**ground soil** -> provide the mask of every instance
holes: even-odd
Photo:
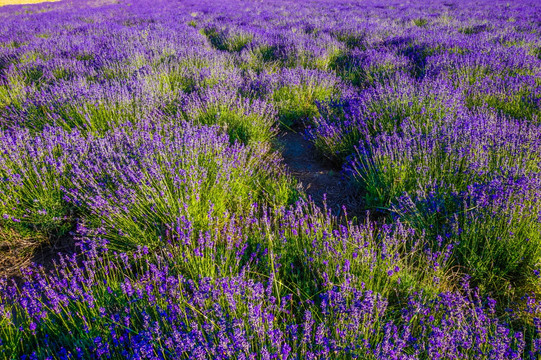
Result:
[[[348,217],[355,216],[359,217],[364,216],[362,202],[360,197],[350,182],[341,174],[340,169],[319,155],[312,143],[306,139],[302,133],[289,130],[282,132],[277,138],[278,147],[282,155],[289,172],[299,183],[300,189],[319,206],[323,208],[326,207],[331,210],[332,214],[340,217],[344,215],[343,205],[345,206]]]
[[[69,234],[61,237],[54,237],[36,236],[35,238],[18,236],[16,232],[12,230],[0,228],[0,277],[5,277],[11,280],[20,281],[20,269],[24,268],[32,264],[35,264],[48,270],[53,270],[55,262],[59,261],[61,255],[70,255],[76,252],[75,240]]]

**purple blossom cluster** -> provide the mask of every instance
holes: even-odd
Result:
[[[77,0],[0,8],[0,258],[11,249],[39,250],[63,240],[76,250],[59,254],[41,265],[26,266],[0,280],[0,359],[538,359],[541,355],[541,39],[541,8],[536,0],[502,1],[334,1],[146,1]],[[340,219],[311,201],[289,172],[275,140],[276,133],[302,130],[322,157],[343,170],[342,177],[351,180],[365,207],[358,212],[343,208]]]
[[[456,358],[479,356],[496,359],[520,358],[528,353],[523,333],[515,331],[495,314],[495,301],[482,299],[464,283],[464,293],[441,291],[434,297],[419,291],[400,299],[400,307],[373,290],[372,278],[399,283],[404,273],[399,266],[409,266],[406,253],[401,258],[392,246],[415,241],[414,233],[400,225],[385,228],[383,235],[370,224],[359,226],[350,224],[333,231],[332,220],[308,204],[299,203],[291,210],[263,211],[263,216],[247,217],[242,226],[236,221],[198,236],[190,236],[194,225],[179,222],[176,230],[171,230],[170,240],[159,255],[142,246],[129,255],[99,248],[95,237],[79,239],[88,245],[86,258],[79,262],[75,256],[61,258],[54,276],[42,269],[28,269],[23,272],[23,283],[19,286],[3,282],[1,309],[11,331],[3,331],[3,344],[14,344],[15,348],[3,347],[4,352],[11,350],[33,357],[84,358],[263,358],[371,358],[375,359]],[[182,270],[193,258],[209,256],[218,241],[233,249],[243,264],[234,274],[226,275],[227,268],[211,277],[192,277]],[[307,289],[289,289],[295,283],[286,283],[295,271],[281,271],[280,267],[294,266],[285,255],[291,242],[301,242],[305,239],[313,239],[303,250],[312,277],[325,279],[316,297],[307,299],[301,294]],[[250,237],[259,237],[264,249],[237,248]],[[433,268],[444,258],[427,253],[424,259]],[[218,268],[228,254],[222,251],[222,258],[212,259]],[[529,308],[536,309],[535,300],[529,300]],[[99,236],[106,237],[107,233],[102,230]],[[275,270],[268,265],[275,261]],[[264,259],[274,255],[274,261]]]
[[[41,225],[53,228],[63,219],[78,215],[82,222],[92,223],[101,228],[115,229],[116,239],[109,238],[114,247],[156,243],[163,234],[163,225],[182,215],[191,221],[205,222],[201,215],[233,212],[240,215],[248,210],[245,199],[256,200],[276,186],[272,183],[281,177],[285,179],[279,159],[273,156],[265,146],[251,148],[239,143],[231,144],[228,136],[218,126],[208,127],[195,126],[180,120],[169,123],[147,119],[136,124],[125,123],[99,137],[77,131],[69,132],[60,128],[48,128],[35,135],[26,129],[4,131],[0,138],[4,152],[1,160],[2,178],[0,188],[4,196],[1,204],[4,224],[18,222],[29,227]],[[283,194],[276,190],[275,195],[288,196],[287,191]]]

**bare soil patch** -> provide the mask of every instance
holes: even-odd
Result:
[[[333,215],[340,216],[344,216],[343,206],[345,206],[347,211],[348,216],[364,216],[362,202],[355,189],[350,182],[341,174],[340,169],[326,161],[326,159],[319,155],[317,151],[311,142],[305,139],[301,133],[292,131],[288,131],[280,134],[277,138],[277,142],[282,154],[284,161],[291,175],[297,179],[302,190],[320,207],[329,209]]]
[[[60,259],[61,254],[65,255],[74,254],[76,250],[75,241],[72,236],[67,235],[57,238],[48,238],[39,235],[33,236],[23,236],[14,230],[0,227],[0,277],[4,277],[17,280],[21,274],[20,270],[32,264],[35,264],[49,270],[54,269],[54,263]]]

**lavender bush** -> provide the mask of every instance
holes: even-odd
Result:
[[[503,1],[328,1],[138,1],[74,1],[0,7],[0,274],[0,359],[538,359],[541,355],[541,122],[541,7],[535,0]],[[297,185],[275,142],[278,133],[301,130],[322,158],[342,169],[341,175],[352,183],[362,206],[334,215],[325,202],[320,208]],[[2,260],[14,254],[37,263],[8,271]],[[39,253],[61,241],[72,249],[38,262]]]

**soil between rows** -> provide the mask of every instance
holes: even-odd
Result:
[[[327,208],[333,215],[341,217],[345,215],[343,207],[345,207],[348,215],[361,215],[362,208],[362,201],[356,190],[351,183],[341,174],[340,169],[329,163],[326,159],[319,155],[312,143],[306,139],[301,133],[294,131],[281,132],[277,137],[278,146],[289,172],[299,183],[300,189],[319,206],[323,209]]]

